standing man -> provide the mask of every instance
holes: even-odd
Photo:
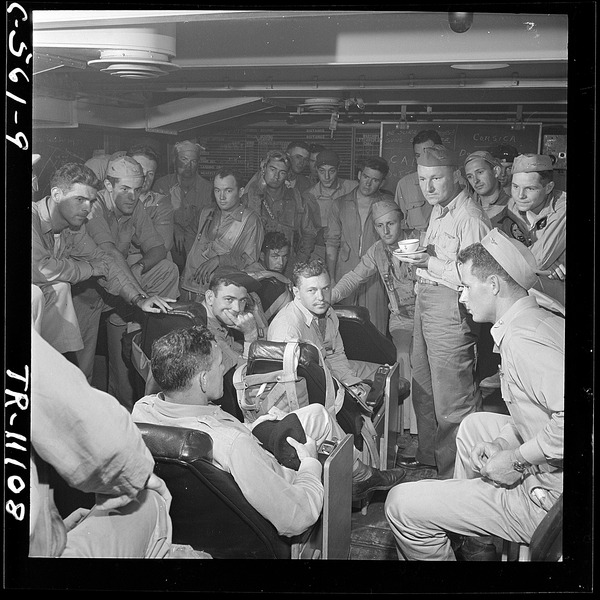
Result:
[[[409,265],[400,262],[393,255],[393,251],[398,248],[397,243],[406,232],[401,229],[402,214],[398,205],[393,200],[380,200],[372,204],[372,213],[375,227],[380,239],[370,247],[353,270],[345,274],[336,284],[331,293],[331,303],[335,304],[352,293],[372,276],[378,274],[384,282],[389,302],[390,317],[389,322],[389,330],[396,347],[400,376],[410,382],[412,378],[411,371],[410,351],[413,337],[415,301],[413,268]],[[406,401],[411,403],[410,395]]]
[[[529,248],[537,260],[538,268],[549,272],[540,277],[534,287],[564,305],[565,301],[566,257],[566,192],[556,189],[553,179],[553,165],[550,156],[538,154],[523,154],[514,159],[512,171],[512,198],[508,205],[508,215],[513,224],[510,230],[514,237],[524,242]]]
[[[334,200],[331,207],[325,239],[328,269],[335,281],[339,280],[347,273],[356,267],[364,253],[377,241],[378,237],[374,227],[371,209],[373,203],[386,197],[379,191],[390,169],[386,160],[380,157],[372,157],[367,160],[359,174],[357,187],[349,193]],[[379,331],[386,335],[388,319],[387,294],[379,277],[375,276],[341,302],[345,305],[363,305],[369,310],[370,318]]]
[[[154,150],[147,146],[133,146],[126,154],[141,165],[144,176],[144,181],[140,195],[140,202],[148,214],[156,230],[162,238],[166,250],[169,254],[173,244],[174,218],[174,211],[169,198],[165,195],[151,190],[159,162],[158,156]],[[130,265],[138,260],[129,260]]]
[[[507,207],[510,197],[504,190],[499,180],[502,169],[498,160],[486,151],[477,151],[468,155],[464,164],[466,179],[473,191],[472,198],[481,205],[489,218],[492,226],[501,226],[507,212]]]
[[[315,160],[315,167],[317,174],[318,182],[303,193],[303,199],[307,206],[312,212],[314,221],[317,227],[317,236],[313,253],[311,258],[319,258],[326,262],[325,237],[328,229],[327,225],[332,204],[334,199],[350,193],[357,185],[356,181],[346,179],[338,177],[340,161],[339,155],[333,150],[322,150]]]
[[[213,187],[216,205],[202,210],[199,220],[199,229],[194,243],[187,256],[181,283],[182,293],[185,299],[196,299],[199,295],[203,295],[215,270],[220,266],[230,266],[245,271],[260,268],[258,261],[264,234],[263,225],[258,215],[252,210],[240,203],[245,188],[241,185],[241,175],[232,169],[224,167],[214,177]]]
[[[426,231],[432,207],[426,200],[419,185],[418,176],[416,170],[402,177],[397,185],[394,200],[401,209],[403,215],[402,228],[407,231],[407,238],[418,238]],[[437,131],[433,130],[424,130],[417,133],[412,142],[415,164],[424,149],[437,144],[441,145],[442,141]]]
[[[246,187],[241,202],[261,216],[265,232],[280,231],[292,242],[292,255],[288,264],[288,273],[295,261],[307,261],[313,251],[316,235],[316,228],[303,201],[300,193],[294,188],[285,186],[285,182],[291,168],[291,163],[287,154],[279,151],[270,151],[264,160],[260,175],[254,182],[250,182]]]
[[[462,248],[481,240],[490,230],[489,220],[482,209],[460,186],[459,156],[444,146],[436,145],[423,150],[417,161],[417,170],[422,193],[433,207],[424,241],[427,251],[410,257],[399,256],[400,261],[408,263],[417,269],[416,302],[412,361],[413,377],[412,391],[418,431],[418,449],[415,457],[400,456],[400,464],[409,468],[436,467],[441,478],[452,477],[456,452],[455,438],[459,424],[468,414],[481,410],[481,394],[475,379],[477,328],[464,307],[459,301],[461,286],[456,257]]]
[[[310,154],[309,147],[304,141],[291,141],[286,148],[286,154],[290,157],[291,166],[286,183],[291,187],[295,187],[301,194],[305,191],[312,185],[309,178],[303,174],[309,163],[309,158]]]
[[[158,179],[154,187],[155,191],[168,196],[174,210],[174,240],[172,250],[172,256],[181,273],[183,271],[187,254],[190,250],[195,240],[199,224],[199,217],[201,210],[214,204],[212,184],[197,173],[198,169],[200,153],[203,148],[198,144],[189,140],[175,143],[173,154],[173,161],[175,172]]]
[[[489,149],[490,154],[500,162],[501,170],[498,178],[501,186],[508,195],[511,196],[511,187],[512,167],[514,160],[519,154],[518,150],[514,146],[501,144]]]
[[[159,310],[165,312],[170,310],[169,302],[174,302],[179,296],[177,266],[167,258],[167,252],[162,238],[155,229],[149,216],[139,200],[144,180],[142,167],[130,157],[122,156],[112,160],[109,164],[105,181],[105,189],[98,193],[98,198],[88,218],[88,231],[98,246],[105,250],[127,275],[137,288],[137,295],[132,302],[142,304],[148,297]],[[82,310],[86,309],[91,317],[99,313],[106,303],[115,308],[107,320],[109,363],[108,391],[131,410],[134,400],[127,367],[122,358],[121,339],[127,328],[127,322],[133,321],[133,314],[121,303],[110,303],[110,298],[100,298],[97,288],[86,287],[75,298]],[[127,261],[132,244],[139,248],[141,259],[130,266]]]
[[[458,551],[474,560],[495,560],[495,549],[487,535],[526,544],[548,511],[557,501],[563,490],[564,426],[564,319],[539,307],[528,291],[536,281],[536,261],[526,247],[495,229],[479,242],[463,249],[458,256],[463,287],[461,299],[476,322],[493,322],[492,334],[500,352],[502,368],[502,393],[510,415],[484,412],[471,414],[462,421],[457,437],[458,452],[453,478],[444,481],[428,480],[405,484],[388,494],[385,513],[396,540],[400,560],[456,560],[448,533],[477,537],[468,539]]]
[[[316,159],[319,153],[327,149],[326,147],[322,145],[317,143],[309,144],[309,150],[310,154],[309,159],[309,163],[310,173],[309,178],[311,185],[315,185],[319,180],[316,168]]]

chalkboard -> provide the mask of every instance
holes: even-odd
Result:
[[[514,146],[520,153],[539,153],[541,144],[542,128],[541,123],[523,125],[521,129],[515,129],[508,123],[473,123],[410,123],[408,129],[397,128],[398,122],[381,122],[380,153],[389,163],[390,171],[385,183],[385,188],[391,191],[395,191],[397,183],[404,175],[416,170],[412,142],[417,133],[423,130],[432,129],[439,133],[444,145],[456,151],[463,162],[469,153],[478,150],[488,150],[492,147],[502,144]]]

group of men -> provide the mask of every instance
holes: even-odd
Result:
[[[174,172],[153,183],[159,160],[152,148],[140,146],[108,156],[103,171],[72,163],[59,168],[50,182],[50,195],[33,204],[33,293],[37,329],[55,350],[69,357],[91,383],[101,312],[108,312],[109,392],[139,421],[178,423],[210,431],[215,447],[215,463],[232,474],[250,503],[284,535],[298,534],[319,518],[323,493],[316,452],[319,442],[341,433],[336,414],[312,405],[297,412],[308,442],[289,441],[301,461],[298,471],[283,467],[258,444],[251,427],[213,403],[223,396],[223,374],[247,359],[250,342],[262,338],[277,341],[309,341],[319,348],[333,375],[360,398],[366,396],[377,365],[347,360],[333,304],[366,305],[377,328],[394,339],[401,376],[410,381],[418,431],[417,456],[400,456],[399,468],[383,472],[363,463],[356,451],[353,469],[353,497],[359,500],[375,490],[391,490],[385,511],[397,541],[399,557],[409,559],[453,559],[447,534],[496,535],[525,542],[562,490],[562,397],[559,384],[564,353],[563,319],[539,307],[534,297],[564,302],[566,193],[554,190],[550,157],[533,154],[513,156],[500,148],[504,163],[487,151],[473,152],[462,163],[434,131],[423,131],[412,140],[417,170],[398,182],[395,197],[383,190],[389,166],[381,156],[366,160],[355,181],[338,177],[340,158],[334,151],[292,141],[285,151],[271,150],[246,186],[235,169],[221,168],[211,184],[197,173],[202,147],[189,140],[174,147]],[[140,311],[167,312],[178,298],[203,304],[208,326],[170,333],[154,345],[150,367],[158,392],[137,400],[128,379],[131,368],[121,357],[123,333],[136,327]],[[494,324],[488,331],[502,356],[502,388],[511,416],[493,423],[482,410],[477,368],[479,329],[483,323]],[[476,480],[481,505],[472,506],[482,514],[501,492],[518,504],[517,520],[528,510],[523,527],[493,518],[470,527],[466,508],[460,524],[442,517],[442,505],[418,501],[426,486],[447,485],[451,495],[441,490],[439,502],[464,503]],[[402,485],[407,469],[436,468],[438,480]],[[551,358],[544,364],[531,346],[535,334],[543,332]],[[398,241],[418,236],[422,247],[412,255],[398,255]],[[534,482],[545,491],[546,504],[530,510],[538,495],[528,494]],[[252,473],[271,483],[258,491],[252,484]],[[554,370],[540,388],[550,364]],[[523,371],[537,375],[530,383]],[[507,158],[514,158],[508,174]],[[274,412],[267,419],[284,418]]]

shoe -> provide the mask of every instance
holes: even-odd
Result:
[[[411,456],[403,456],[401,455],[397,461],[397,465],[406,469],[432,469],[437,470],[437,467],[435,465],[431,465],[419,462],[415,457]]]
[[[406,473],[404,469],[398,468],[382,471],[372,467],[372,474],[367,480],[352,483],[352,497],[353,501],[360,500],[364,498],[371,492],[379,490],[387,491],[404,480]]]
[[[492,389],[498,389],[501,387],[500,380],[500,375],[498,371],[495,374],[483,379],[479,385],[481,388]]]
[[[461,539],[452,544],[456,557],[457,561],[498,561],[498,553],[495,544],[488,542],[482,542],[478,537],[460,536]]]

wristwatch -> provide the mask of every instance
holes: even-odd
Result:
[[[520,473],[524,473],[525,472],[527,468],[531,466],[528,462],[524,461],[522,462],[517,459],[515,459],[512,464],[513,470],[514,470]]]

